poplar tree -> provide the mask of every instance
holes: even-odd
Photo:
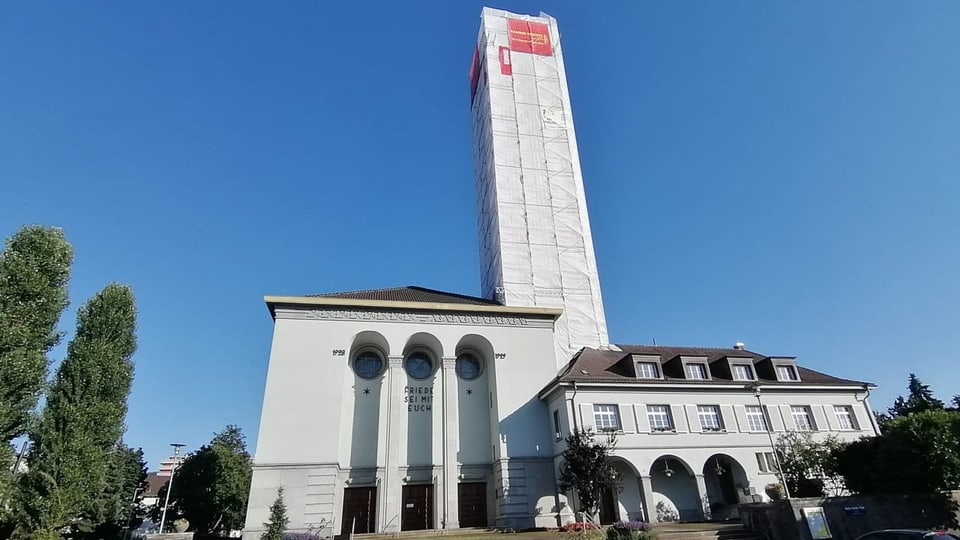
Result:
[[[20,496],[21,510],[21,530],[32,531],[33,538],[58,538],[64,530],[69,535],[89,531],[94,527],[100,498],[108,491],[111,453],[115,451],[125,430],[124,421],[133,373],[132,356],[136,348],[136,310],[134,297],[130,287],[111,283],[90,299],[78,312],[76,335],[68,347],[67,356],[58,369],[47,396],[46,404],[36,427],[30,434],[32,446],[28,461],[30,470],[23,478]]]
[[[0,254],[0,448],[6,449],[11,440],[26,433],[28,423],[39,398],[48,370],[47,353],[62,339],[56,328],[62,312],[68,304],[67,284],[73,257],[73,250],[61,229],[41,226],[28,226],[21,229],[6,241],[5,249]]]

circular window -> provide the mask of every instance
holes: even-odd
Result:
[[[481,372],[481,364],[478,358],[472,354],[468,353],[464,353],[457,357],[455,367],[457,375],[463,379],[468,380],[472,380],[478,378]]]
[[[426,379],[433,373],[433,363],[431,357],[422,352],[415,352],[407,357],[405,363],[405,369],[410,376],[416,379]]]
[[[381,374],[384,363],[381,355],[374,351],[367,350],[359,353],[355,357],[353,365],[355,373],[360,377],[364,379],[373,379],[377,377]]]

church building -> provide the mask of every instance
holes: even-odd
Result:
[[[601,496],[600,520],[689,521],[733,517],[738,503],[765,497],[765,486],[778,482],[773,442],[785,431],[804,431],[820,438],[830,433],[849,440],[877,434],[868,399],[872,384],[833,377],[804,367],[796,358],[752,352],[742,344],[713,348],[612,344],[608,336],[556,19],[547,15],[527,16],[484,7],[470,75],[481,265],[481,297],[411,286],[302,296],[265,296],[274,327],[244,538],[259,538],[278,489],[283,486],[291,530],[314,531],[322,536],[475,527],[556,527],[575,518],[567,496],[556,484],[565,438],[575,429],[615,433],[615,485]]]

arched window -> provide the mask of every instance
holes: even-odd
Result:
[[[474,354],[470,352],[465,352],[457,356],[455,367],[456,374],[461,378],[465,380],[473,380],[479,377],[482,372],[482,364],[479,358]]]

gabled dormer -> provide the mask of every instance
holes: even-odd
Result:
[[[795,357],[769,357],[762,360],[757,363],[757,370],[761,378],[781,382],[800,382],[801,380]]]
[[[628,357],[633,370],[634,377],[638,379],[657,380],[663,379],[663,367],[660,355],[651,355],[633,354]]]
[[[706,356],[685,356],[681,355],[679,359],[682,369],[682,377],[687,380],[711,380],[712,377],[710,369],[710,365]]]
[[[749,357],[725,356],[716,360],[710,364],[710,368],[711,372],[714,377],[747,383],[757,380],[757,373],[753,358]]]

